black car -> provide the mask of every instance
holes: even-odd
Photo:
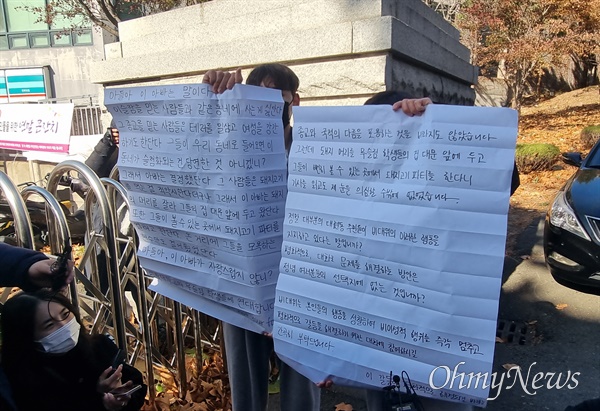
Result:
[[[544,247],[545,259],[552,275],[559,281],[578,284],[600,288],[600,140],[594,146],[587,157],[583,159],[580,153],[563,153],[563,159],[565,163],[579,167],[576,173],[572,176],[558,193],[551,206],[546,216],[544,232]]]

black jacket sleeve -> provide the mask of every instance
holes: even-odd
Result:
[[[113,143],[110,132],[107,132],[97,144],[92,152],[85,162],[99,177],[108,177],[112,169],[116,164],[118,157],[118,146]]]
[[[46,255],[40,252],[24,248],[12,246],[4,243],[0,243],[0,286],[10,286],[19,287],[27,291],[37,288],[29,281],[28,271],[31,266],[35,263],[42,260],[49,259]]]

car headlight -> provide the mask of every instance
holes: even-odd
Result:
[[[565,198],[565,191],[560,191],[556,197],[549,212],[551,225],[561,228],[581,237],[585,239],[590,240],[589,236],[587,235],[572,209],[568,204]]]

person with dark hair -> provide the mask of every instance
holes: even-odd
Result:
[[[377,93],[367,100],[365,101],[364,105],[393,105],[397,102],[407,99],[412,99],[414,98],[407,93],[399,91],[389,90],[391,91],[386,91]]]
[[[261,65],[255,68],[249,75],[245,83],[251,85],[276,89],[281,90],[284,103],[282,118],[284,129],[284,140],[286,152],[289,152],[292,141],[292,129],[290,125],[290,120],[292,116],[292,106],[299,105],[299,96],[297,92],[299,85],[299,80],[295,73],[288,67],[284,65],[275,63]]]
[[[232,394],[233,410],[263,411],[267,409],[268,391],[269,359],[273,348],[272,337],[258,334],[223,322],[224,341]],[[299,80],[295,73],[287,66],[277,63],[270,63],[253,68],[245,84],[281,90],[284,103],[283,117],[285,149],[288,153],[292,144],[292,128],[290,124],[293,106],[299,105],[300,99],[298,94]],[[280,370],[281,410],[288,411],[318,411],[320,407],[320,388],[332,386],[331,381],[325,381],[315,384],[282,361]],[[221,93],[242,81],[241,70],[233,72],[210,70],[205,75],[202,82],[211,85],[213,92]],[[430,99],[404,99],[394,106],[395,111],[399,109],[411,116],[423,112],[426,104],[431,103]]]
[[[258,66],[252,70],[247,79],[246,84],[251,85],[281,90],[284,103],[284,108],[282,118],[284,129],[284,138],[286,151],[290,150],[292,139],[292,129],[290,124],[290,120],[292,116],[292,106],[299,106],[300,98],[297,92],[299,85],[299,80],[295,73],[288,67],[282,64],[276,63],[271,63]],[[234,72],[226,72],[214,70],[210,70],[204,75],[203,82],[211,85],[214,93],[221,93],[237,84],[242,82],[242,78],[240,69]]]
[[[273,349],[273,341],[270,335],[257,333],[223,322],[223,334],[232,399],[233,411],[245,410],[250,411],[266,411],[268,402],[268,387],[270,360]],[[292,107],[299,104],[299,97],[297,93],[299,82],[298,78],[292,70],[284,65],[275,63],[258,66],[248,76],[246,84],[281,90],[284,106],[282,119],[284,126],[284,137],[286,152],[290,149],[292,141],[292,129],[290,123]],[[281,360],[280,365],[280,409],[284,411],[320,411],[320,388]],[[219,93],[231,88],[243,80],[239,69],[233,73],[210,70],[204,77],[203,82],[211,85],[214,92]]]
[[[9,299],[4,306],[1,319],[2,339],[2,364],[13,391],[14,400],[19,411],[82,411],[135,411],[142,407],[147,389],[140,371],[129,365],[122,363],[112,368],[119,350],[107,335],[88,335],[83,329],[77,308],[63,294],[43,289],[32,293],[23,292]],[[134,385],[139,388],[129,394]]]
[[[51,287],[54,280],[55,269],[54,260],[49,258],[43,253],[37,251],[10,245],[4,243],[0,243],[0,287],[18,287],[25,290],[33,290],[44,287]],[[2,370],[0,367],[0,409],[10,411],[16,410],[11,394],[10,387]],[[69,260],[67,270],[67,274],[64,281],[64,287],[71,283],[74,277],[73,266],[73,262]]]
[[[407,115],[411,112],[419,115],[424,113],[426,106],[434,103],[428,98],[414,99],[407,93],[396,91],[384,91],[376,94],[367,100],[363,105],[392,105],[394,110],[402,109]],[[455,403],[429,398],[421,398],[421,406],[428,411],[435,411],[439,410],[450,411],[468,411],[473,410],[473,406],[467,404]],[[386,396],[383,390],[368,389],[364,391],[368,411],[384,411],[390,408],[386,401]],[[511,196],[519,185],[519,175],[515,164],[513,170],[511,186]]]

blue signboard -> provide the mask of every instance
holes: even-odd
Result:
[[[20,68],[0,70],[0,102],[10,102],[37,101],[51,97],[49,93],[47,69],[43,67],[38,67],[34,68]]]

